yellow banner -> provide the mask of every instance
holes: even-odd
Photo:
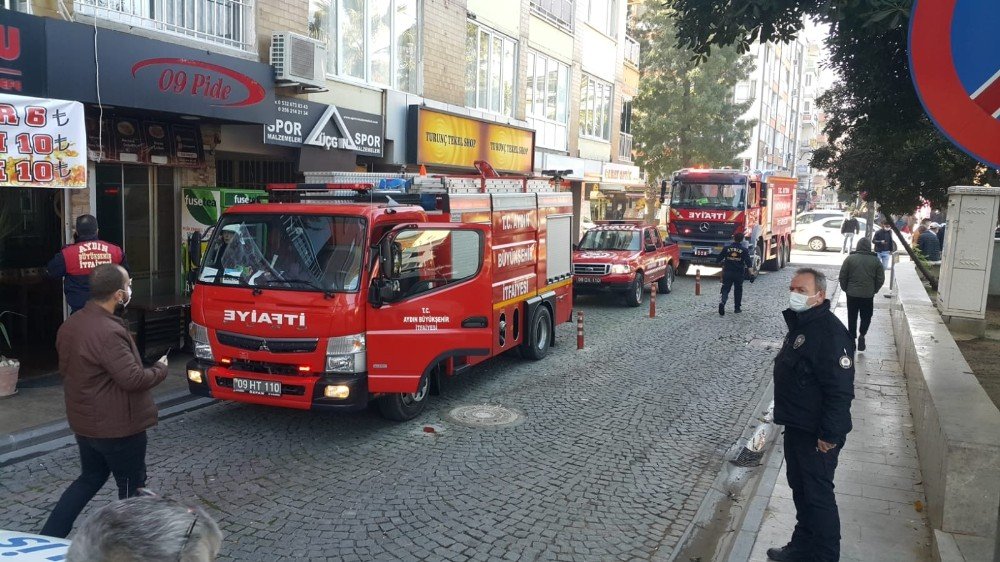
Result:
[[[411,126],[415,131],[416,138],[412,138],[411,158],[413,163],[468,168],[472,168],[475,160],[486,160],[498,171],[530,174],[533,168],[534,144],[534,131],[450,114],[413,106],[410,111],[416,111],[416,127]]]

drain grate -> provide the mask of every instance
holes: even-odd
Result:
[[[483,405],[476,405],[459,406],[451,410],[448,415],[455,422],[472,427],[487,428],[510,425],[522,419],[522,415],[515,410],[496,405],[481,404]]]

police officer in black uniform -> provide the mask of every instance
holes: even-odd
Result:
[[[787,479],[793,494],[797,521],[790,541],[785,547],[768,549],[768,559],[779,561],[837,561],[840,553],[840,520],[834,494],[834,476],[839,454],[852,427],[850,408],[854,395],[854,341],[841,321],[832,313],[830,301],[826,297],[826,277],[810,267],[797,270],[790,284],[789,308],[782,312],[789,330],[781,350],[775,360],[774,375],[774,421],[785,426],[784,451]]]
[[[731,287],[734,295],[735,313],[741,313],[743,283],[746,269],[752,267],[752,255],[742,244],[744,237],[744,233],[735,233],[733,237],[733,242],[724,248],[716,259],[717,263],[723,263],[721,297],[718,309],[720,315],[725,315],[725,306]]]

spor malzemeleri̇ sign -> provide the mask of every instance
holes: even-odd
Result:
[[[264,143],[299,148],[305,146],[311,146],[328,150],[344,150],[368,156],[382,157],[384,147],[384,121],[381,115],[367,113],[301,99],[278,97],[274,103],[274,115],[264,127]]]
[[[1000,52],[997,48],[996,38],[1000,23],[1000,4],[995,0],[917,0],[914,5],[909,32],[909,54],[911,74],[921,102],[932,121],[953,143],[974,158],[994,168],[1000,168]]]
[[[84,108],[80,102],[30,97],[0,93],[0,186],[21,187],[85,188],[87,184],[87,151]]]

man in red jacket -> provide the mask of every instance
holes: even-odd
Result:
[[[119,265],[106,264],[95,267],[89,277],[90,299],[81,311],[67,319],[58,330],[56,345],[59,357],[59,372],[63,375],[67,420],[79,446],[82,469],[81,474],[62,495],[40,534],[64,538],[68,535],[77,516],[113,473],[120,499],[137,495],[137,489],[145,487],[146,430],[157,424],[157,409],[150,391],[164,380],[167,374],[167,359],[165,355],[150,368],[144,368],[137,349],[123,321],[114,314],[116,306],[127,305],[131,295],[131,280],[126,270]]]
[[[119,246],[98,239],[98,222],[94,216],[86,214],[76,218],[75,243],[66,246],[50,260],[46,267],[47,275],[54,278],[64,278],[64,290],[67,302],[71,308],[71,314],[77,312],[84,307],[88,299],[88,275],[98,266],[104,264],[116,264],[128,269],[124,252]]]

